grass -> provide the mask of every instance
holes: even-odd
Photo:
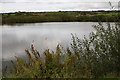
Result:
[[[119,11],[62,11],[64,12],[58,11],[60,12],[24,12],[8,13],[2,13],[2,24],[9,24],[24,23],[32,23],[47,22],[100,22],[98,21],[107,22],[118,22],[120,16],[119,15]]]
[[[35,49],[34,45],[32,44],[30,49],[26,49],[25,52],[28,59],[29,60],[25,60],[19,57],[15,57],[16,59],[16,61],[15,62],[11,61],[13,65],[13,69],[9,72],[8,71],[8,75],[5,75],[2,77],[7,78],[72,78],[101,78],[99,79],[108,78],[112,78],[119,79],[120,77],[120,53],[120,25],[118,24],[113,25],[115,26],[111,26],[108,22],[106,30],[104,27],[101,22],[97,25],[93,26],[96,30],[98,32],[94,33],[90,33],[89,38],[84,37],[84,39],[80,39],[76,36],[72,34],[72,40],[71,47],[66,48],[65,47],[63,51],[59,44],[58,46],[57,44],[56,51],[51,51],[48,49],[43,52],[45,53],[40,53],[39,51]],[[42,60],[42,58],[40,54],[44,54],[44,60]]]

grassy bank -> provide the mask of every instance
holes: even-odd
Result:
[[[95,25],[94,28],[96,29],[96,33],[90,33],[89,38],[80,39],[72,34],[72,38],[71,47],[65,48],[64,49],[58,45],[57,44],[56,51],[51,51],[48,49],[43,52],[45,53],[40,53],[39,51],[35,49],[34,45],[32,44],[30,49],[26,49],[25,51],[27,58],[28,56],[28,61],[25,60],[19,57],[16,57],[16,61],[15,62],[11,61],[13,65],[13,69],[9,72],[7,76],[6,75],[2,75],[6,78],[120,78],[120,35],[120,25],[116,25],[112,26],[109,24],[107,24],[107,28],[105,29],[103,25],[100,22],[99,25]],[[44,54],[44,60],[42,60],[42,58],[40,54]],[[6,73],[7,71],[3,69],[3,72]]]
[[[32,23],[47,22],[100,22],[98,21],[107,22],[118,22],[118,21],[120,17],[120,15],[119,17],[120,13],[117,11],[76,11],[72,12],[74,11],[63,12],[59,11],[60,12],[24,12],[8,13],[3,13],[2,16],[2,24],[8,24],[23,23]]]

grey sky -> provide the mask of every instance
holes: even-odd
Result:
[[[2,8],[3,9],[0,9],[1,12],[9,12],[24,11],[30,11],[28,12],[32,11],[36,12],[40,11],[38,12],[43,11],[57,11],[62,10],[67,11],[71,10],[69,11],[74,11],[78,10],[76,11],[91,10],[109,10],[110,8],[110,6],[108,2],[111,1],[113,6],[115,6],[115,9],[118,9],[118,1],[120,0],[0,0],[0,4]]]
[[[114,2],[118,2],[120,0],[0,0],[0,2],[108,2],[109,1]]]

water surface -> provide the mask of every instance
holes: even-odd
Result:
[[[90,32],[95,31],[91,26],[96,24],[98,23],[88,22],[54,22],[50,23],[38,23],[26,24],[8,25],[3,25],[2,28],[2,58],[5,60],[11,60],[15,59],[14,56],[24,56],[25,54],[24,50],[27,48],[30,48],[31,43],[34,42],[35,45],[37,49],[38,50],[42,53],[45,49],[55,50],[55,46],[56,48],[57,44],[61,44],[61,46],[66,47],[70,46],[71,38],[71,33],[76,34],[82,39],[85,36],[83,35],[88,35]]]

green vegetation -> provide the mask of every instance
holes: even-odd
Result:
[[[119,11],[70,11],[66,12],[68,11],[63,12],[59,11],[60,12],[24,12],[8,13],[3,13],[2,16],[2,24],[8,24],[23,23],[32,23],[47,22],[100,22],[98,21],[107,22],[118,22],[119,18],[120,18]]]
[[[107,27],[102,25],[102,23],[99,23],[99,25],[92,26],[96,29],[96,33],[90,33],[89,38],[84,37],[84,39],[80,40],[76,35],[75,37],[72,33],[72,40],[71,47],[67,48],[64,50],[63,51],[59,44],[58,46],[57,44],[56,51],[45,50],[43,54],[44,54],[44,61],[42,58],[40,55],[40,54],[35,48],[33,44],[32,43],[30,51],[29,49],[27,49],[25,50],[28,60],[25,60],[19,57],[16,57],[16,61],[14,63],[12,60],[13,66],[13,68],[6,77],[7,78],[120,78],[120,26],[119,24],[111,25],[108,22]]]

